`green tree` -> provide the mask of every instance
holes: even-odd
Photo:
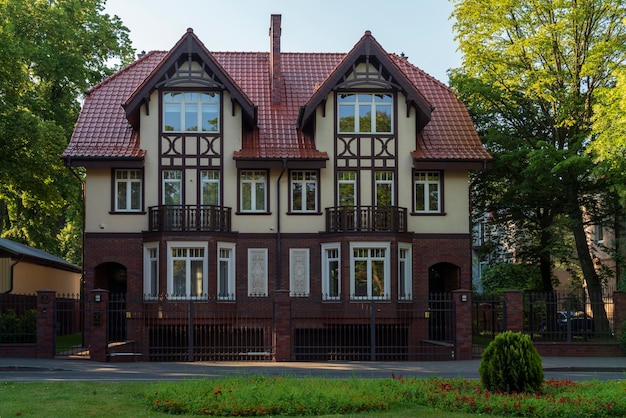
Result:
[[[541,262],[542,279],[545,290],[551,290],[550,270],[555,246],[560,247],[555,231],[567,227],[574,239],[576,256],[591,296],[594,317],[602,325],[608,320],[601,297],[602,283],[595,269],[585,230],[586,223],[595,220],[605,201],[611,200],[604,180],[594,176],[594,163],[587,150],[592,139],[593,106],[597,90],[611,85],[613,72],[626,56],[626,29],[622,20],[626,10],[623,0],[454,0],[454,11],[456,38],[463,56],[463,68],[452,73],[451,82],[471,109],[485,143],[494,156],[494,172],[479,177],[474,186],[486,207],[493,205],[507,222],[518,222],[533,229]],[[527,228],[520,228],[520,233],[527,234]]]
[[[82,222],[80,173],[73,173],[63,166],[60,156],[67,144],[80,110],[80,100],[83,92],[109,75],[117,68],[111,62],[127,63],[132,59],[133,53],[127,31],[118,17],[103,14],[105,0],[0,0],[0,235],[37,247],[80,264]]]
[[[615,85],[599,90],[594,108],[595,113],[594,118],[593,131],[595,138],[590,147],[592,155],[597,163],[597,176],[606,179],[613,192],[617,195],[618,215],[614,220],[615,239],[612,244],[613,258],[617,263],[621,279],[626,269],[626,251],[623,238],[626,231],[626,224],[624,216],[624,209],[626,205],[626,67],[621,67],[615,73]],[[620,289],[626,290],[626,282],[622,278],[618,284]]]
[[[501,262],[489,265],[482,278],[482,284],[483,292],[487,294],[500,292],[511,289],[537,291],[541,288],[541,277],[537,264],[526,264]]]

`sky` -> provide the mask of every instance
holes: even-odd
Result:
[[[448,82],[447,70],[461,66],[461,57],[457,50],[450,18],[453,6],[449,0],[236,0],[107,0],[105,12],[111,15],[118,15],[129,30],[132,43],[137,52],[156,50],[168,51],[191,27],[209,51],[268,52],[270,45],[269,35],[270,15],[281,14],[281,52],[348,52],[368,29],[387,52],[407,55],[411,63],[444,83]]]

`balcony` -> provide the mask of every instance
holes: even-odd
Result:
[[[338,207],[326,208],[326,232],[390,232],[407,232],[407,209],[393,206],[371,206],[345,207]]]
[[[160,206],[154,206],[149,208],[149,230],[162,232],[169,231],[187,231],[210,232],[229,232],[231,229],[231,208],[208,205],[164,205]]]

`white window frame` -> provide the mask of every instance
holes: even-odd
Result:
[[[390,170],[378,170],[374,172],[375,192],[375,202],[376,206],[379,206],[379,185],[390,185],[390,195],[391,199],[390,206],[394,206],[395,192],[394,171]]]
[[[290,262],[289,267],[290,291],[290,296],[302,297],[310,295],[310,250],[307,248],[289,248],[289,258]]]
[[[413,190],[414,198],[413,208],[415,213],[442,213],[442,196],[443,176],[443,172],[434,170],[420,170],[413,173]],[[423,188],[423,209],[418,209],[417,200],[418,195],[417,190],[418,186]],[[436,208],[431,210],[431,194],[436,191]],[[437,180],[432,180],[428,177],[432,176],[436,174]],[[432,186],[436,186],[436,190],[432,190]]]
[[[220,170],[201,170],[200,175],[200,185],[201,183],[200,193],[201,205],[220,205]],[[217,202],[213,203],[208,203],[204,201],[204,194],[205,187],[209,187],[213,184],[217,189]]]
[[[220,93],[215,91],[208,92],[206,91],[168,91],[163,93],[163,131],[166,132],[219,133],[221,116],[220,111]],[[216,114],[216,124],[214,129],[205,129],[203,124],[206,110],[207,117],[210,114]],[[179,119],[177,122],[180,127],[172,126],[166,123],[170,120],[167,116],[168,112],[168,108],[175,109]],[[191,109],[195,116],[191,121],[187,121],[187,109]],[[188,124],[190,124],[197,129],[187,129]]]
[[[208,246],[208,242],[181,241],[167,242],[167,286],[168,294],[170,299],[197,299],[206,295],[208,282],[208,270],[207,266]],[[176,294],[174,290],[174,261],[181,259],[186,260],[186,275],[185,294]],[[191,292],[190,264],[194,260],[202,260],[202,290],[199,295],[192,295]],[[185,258],[173,257],[171,251],[175,249],[203,249],[203,257],[194,257],[187,254]]]
[[[356,206],[358,199],[358,191],[357,172],[353,170],[342,170],[337,172],[337,202],[338,206],[343,206],[341,196],[341,189],[342,184],[353,184],[353,191],[352,198],[354,202],[352,206]]]
[[[412,299],[413,295],[412,288],[412,245],[408,243],[398,243],[398,299],[407,301]],[[404,295],[401,291],[404,286]]]
[[[341,134],[349,133],[372,134],[391,134],[394,130],[394,99],[392,94],[388,93],[356,92],[344,92],[337,95],[337,131]],[[390,131],[377,131],[376,121],[377,109],[383,107],[389,107],[390,119]],[[354,120],[354,130],[350,131],[341,131],[341,124],[343,109],[351,110]],[[361,130],[360,122],[362,110],[369,110],[370,120],[370,131],[365,131]],[[376,100],[376,96],[384,96],[391,99],[390,102]],[[341,96],[354,97],[354,101],[343,101]]]
[[[292,170],[290,173],[290,182],[291,212],[302,212],[315,213],[319,211],[317,207],[318,203],[319,175],[318,171],[312,170]],[[296,207],[294,203],[294,188],[296,185],[300,185],[300,192],[302,195],[300,207]],[[308,192],[310,185],[312,185],[314,193],[312,197],[313,209],[308,209],[309,203]],[[294,179],[294,175],[301,175],[301,178]]]
[[[268,210],[268,172],[264,170],[242,170],[239,175],[240,199],[240,212],[247,213],[266,213]],[[256,203],[258,185],[263,185],[263,208],[257,208]],[[250,208],[244,208],[244,184],[249,184],[250,200]],[[243,179],[244,175],[250,175],[250,179]]]
[[[177,205],[182,205],[183,201],[183,174],[182,170],[175,169],[171,170],[162,170],[162,204]],[[179,203],[166,203],[166,192],[168,184],[178,184],[179,193],[178,197]],[[172,176],[175,174],[177,176]]]
[[[153,300],[158,298],[159,290],[159,242],[144,243],[144,267],[143,271],[144,281],[143,280],[144,299],[149,300]]]
[[[142,192],[143,174],[141,169],[116,169],[114,172],[115,183],[114,188],[114,198],[115,212],[141,212],[143,205],[142,198],[143,190]],[[138,186],[139,200],[138,207],[132,207],[132,196],[133,186]],[[121,183],[125,185],[125,191],[126,207],[121,207],[119,199],[120,187]]]
[[[268,295],[268,248],[248,248],[248,297],[259,297]],[[257,290],[254,292],[251,290]]]
[[[320,245],[322,254],[321,259],[322,285],[322,296],[323,300],[341,300],[341,294],[342,284],[341,277],[341,247],[340,243],[324,243]],[[331,295],[331,284],[330,263],[335,261],[337,264],[337,295]],[[332,252],[336,252],[336,257],[333,253],[331,258],[328,254]]]
[[[236,243],[218,242],[217,245],[217,294],[219,300],[236,300],[236,290],[235,286],[236,282],[236,259],[235,257]],[[223,293],[222,284],[224,281],[222,277],[222,270],[220,266],[222,262],[227,262],[227,272],[228,276],[225,281],[228,287],[227,291]],[[223,257],[222,250],[228,251],[228,257]]]
[[[350,242],[350,294],[352,300],[390,300],[390,242]],[[356,260],[354,254],[354,250],[361,250],[362,248],[369,251],[382,249],[385,253],[383,260],[383,266],[384,278],[383,285],[386,292],[381,296],[374,296],[372,293],[372,277],[370,265],[372,261],[379,261],[378,257],[372,257],[371,254],[365,259],[368,263],[367,278],[367,296],[356,296],[355,269],[355,264]]]

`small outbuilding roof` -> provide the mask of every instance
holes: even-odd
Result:
[[[82,272],[82,268],[63,259],[50,254],[42,250],[31,247],[8,239],[0,238],[0,257],[5,257],[8,255],[12,258],[16,258],[36,264],[53,267],[71,272],[80,273]]]

